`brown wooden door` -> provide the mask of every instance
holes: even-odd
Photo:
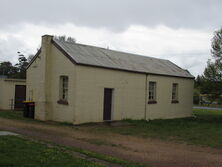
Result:
[[[15,95],[14,104],[14,108],[15,110],[19,110],[23,109],[23,101],[25,101],[26,97],[26,86],[24,85],[16,85],[15,88]]]
[[[104,107],[103,120],[111,120],[112,103],[112,89],[108,88],[105,88],[104,91]]]

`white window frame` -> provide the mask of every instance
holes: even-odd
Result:
[[[148,99],[150,101],[156,101],[156,86],[157,88],[156,84],[157,85],[155,81],[150,81],[149,84]]]

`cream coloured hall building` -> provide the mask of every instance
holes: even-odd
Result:
[[[23,106],[24,106],[23,102],[26,98],[26,80],[24,79],[18,79],[8,78],[5,76],[0,76],[0,110],[23,110]]]
[[[53,36],[45,35],[42,38],[41,48],[30,63],[27,69],[27,84],[26,99],[35,101],[35,119],[44,120],[50,120],[77,124],[89,122],[97,122],[128,119],[162,119],[188,117],[192,115],[193,93],[193,86],[194,78],[188,71],[181,68],[168,60],[149,57],[116,51],[97,47],[61,41],[54,39]]]

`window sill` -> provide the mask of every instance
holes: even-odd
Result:
[[[64,100],[58,100],[57,103],[59,104],[68,105],[68,101]]]
[[[172,100],[171,103],[179,103],[179,101],[177,100]]]
[[[156,101],[148,101],[148,104],[156,104],[158,102]]]

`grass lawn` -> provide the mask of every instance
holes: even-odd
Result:
[[[73,167],[71,166],[80,167],[99,167],[103,165],[81,158],[77,157],[72,153],[80,153],[85,155],[89,158],[95,158],[100,160],[104,160],[113,164],[118,164],[124,167],[141,167],[146,165],[140,164],[123,160],[109,156],[91,152],[77,148],[60,146],[56,145],[40,143],[36,141],[31,141],[27,139],[15,136],[0,136],[0,167],[62,167]]]
[[[23,112],[21,111],[0,111],[0,117],[12,119],[23,119],[21,120],[27,119],[23,117]]]
[[[61,147],[56,146],[54,147],[50,147],[45,144],[42,144],[25,139],[13,136],[0,136],[0,166],[3,167],[62,167],[60,166],[67,167],[73,166],[80,167],[89,166],[93,167],[97,167],[101,166],[101,165],[82,159],[75,157],[69,153],[68,152],[67,150]]]
[[[184,142],[188,144],[192,144],[208,146],[218,148],[222,148],[222,111],[206,110],[194,109],[194,116],[196,117],[178,119],[160,120],[153,120],[148,122],[144,120],[123,120],[129,124],[129,126],[112,127],[108,126],[99,126],[95,125],[91,128],[97,131],[107,131],[124,135],[130,135],[135,136],[157,138],[165,140],[173,140],[179,142]]]

